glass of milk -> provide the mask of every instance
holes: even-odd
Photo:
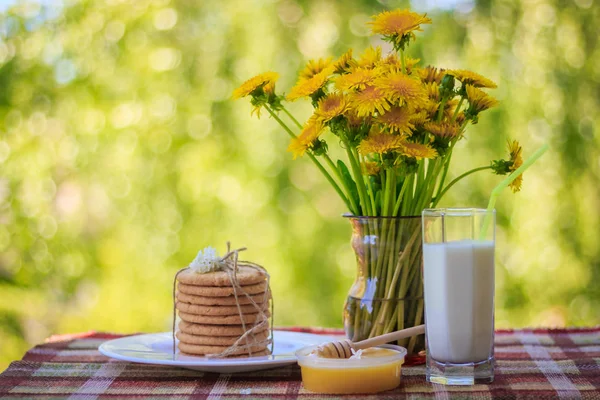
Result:
[[[442,209],[426,209],[422,212],[423,242],[423,263],[427,356],[427,382],[451,385],[469,385],[492,382],[494,375],[494,281],[495,211],[472,208],[446,208]]]

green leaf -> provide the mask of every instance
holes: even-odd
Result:
[[[360,209],[360,198],[359,199],[358,189],[347,167],[342,160],[337,160],[337,167],[340,173],[343,183],[347,190],[349,198],[350,196]],[[360,215],[361,209],[357,210],[353,210],[356,214]]]

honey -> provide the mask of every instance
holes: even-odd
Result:
[[[399,346],[385,345],[362,351],[359,358],[355,356],[350,359],[334,359],[320,357],[313,353],[317,346],[311,346],[300,350],[296,353],[302,372],[302,378],[305,389],[316,393],[333,394],[344,394],[375,393],[393,389],[399,386],[401,378],[401,368],[407,350]]]

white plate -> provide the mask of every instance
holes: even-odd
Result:
[[[209,359],[205,357],[183,355],[178,352],[173,357],[172,348],[172,332],[136,335],[116,339],[105,342],[99,346],[99,350],[103,355],[120,360],[139,363],[174,366],[209,372],[227,373],[253,371],[277,367],[296,363],[295,351],[306,346],[318,344],[332,340],[332,337],[320,335],[274,330],[274,350],[272,355],[257,357],[222,359]]]

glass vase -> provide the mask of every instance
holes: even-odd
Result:
[[[353,228],[351,243],[356,256],[357,270],[357,277],[349,292],[345,305],[343,318],[345,331],[348,338],[355,342],[383,334],[419,325],[424,323],[424,311],[422,269],[422,241],[421,216],[395,217],[361,217],[347,216]],[[407,348],[409,354],[414,354],[424,349],[424,334],[414,337],[402,340],[396,344]]]

